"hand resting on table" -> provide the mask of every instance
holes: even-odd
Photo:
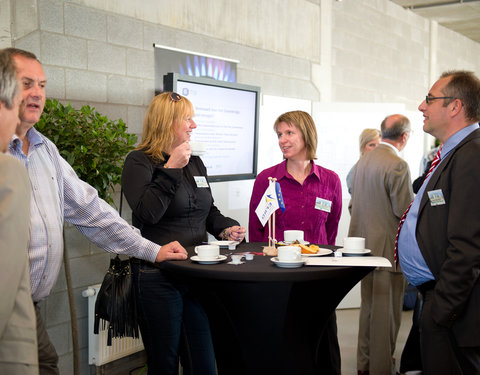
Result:
[[[186,260],[188,256],[186,251],[184,247],[180,245],[179,241],[173,241],[165,245],[161,246],[160,250],[158,253],[155,262],[161,262],[167,260]]]

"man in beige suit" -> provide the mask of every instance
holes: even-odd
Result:
[[[410,131],[410,121],[404,116],[396,114],[386,117],[381,124],[382,141],[375,149],[359,159],[355,170],[352,183],[351,218],[349,236],[366,237],[366,247],[372,250],[372,255],[386,257],[393,264],[395,240],[399,221],[413,198],[409,169],[407,164],[398,154],[405,146],[408,140]],[[405,283],[402,273],[393,267],[376,269],[364,278],[361,283],[361,301],[357,356],[357,364],[358,374],[381,375],[395,374],[395,368],[392,357],[400,324]]]
[[[4,51],[0,50],[0,253],[2,257],[0,264],[0,374],[30,375],[38,374],[38,368],[35,312],[31,297],[28,256],[27,249],[29,234],[29,219],[30,187],[27,173],[23,165],[12,157],[4,154],[19,121],[19,106],[22,100],[17,83],[15,65],[12,57]]]

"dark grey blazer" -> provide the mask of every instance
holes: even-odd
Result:
[[[437,282],[434,290],[432,311],[434,321],[439,325],[451,327],[459,346],[480,346],[480,285],[478,281],[480,273],[480,128],[467,137],[454,149],[448,154],[431,177],[421,201],[416,230],[416,237],[423,256]],[[428,196],[428,191],[442,189],[445,204],[432,206]]]

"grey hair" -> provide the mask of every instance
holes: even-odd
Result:
[[[383,120],[381,124],[381,131],[382,139],[386,139],[395,140],[399,139],[403,133],[408,133],[411,131],[410,122],[408,118],[402,115],[390,115]],[[396,117],[394,123],[387,127],[387,120],[391,117]]]
[[[10,110],[13,106],[13,101],[19,90],[17,78],[16,73],[16,68],[14,60],[11,54],[4,49],[0,50],[0,101]]]

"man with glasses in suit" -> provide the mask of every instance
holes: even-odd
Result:
[[[440,140],[443,145],[438,155],[437,161],[421,187],[406,216],[398,237],[398,256],[404,274],[408,281],[419,289],[424,301],[420,322],[421,354],[425,374],[480,374],[480,285],[478,281],[480,274],[480,132],[478,122],[480,118],[480,81],[472,72],[460,71],[450,71],[442,74],[419,107],[424,116],[423,130]]]

